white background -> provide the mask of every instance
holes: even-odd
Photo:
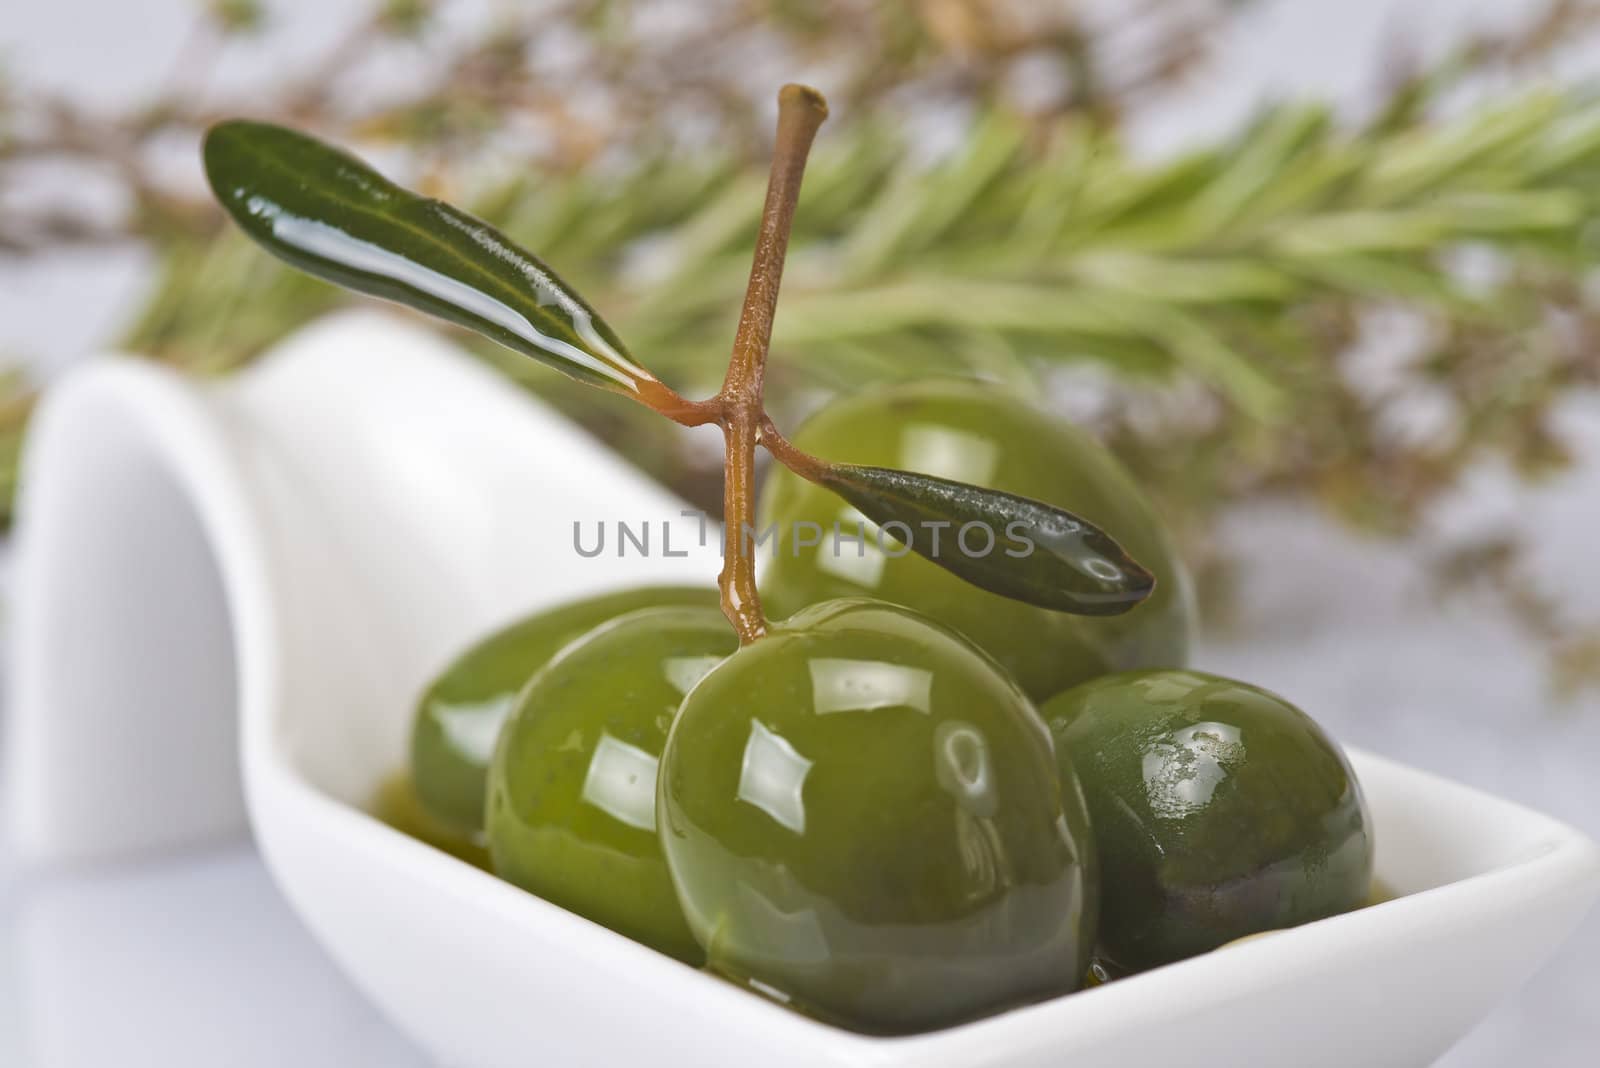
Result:
[[[349,1068],[423,1065],[427,1061],[355,994],[293,918],[247,844],[106,870],[22,874],[8,864],[0,841],[0,1067],[63,1068],[214,1065]],[[1496,617],[1493,602],[1435,599],[1401,549],[1354,540],[1293,509],[1272,508],[1234,517],[1227,533],[1237,551],[1258,556],[1244,587],[1245,637],[1214,636],[1200,652],[1201,666],[1239,675],[1289,694],[1345,740],[1545,809],[1600,837],[1600,697],[1554,704],[1536,653]],[[1213,66],[1141,120],[1133,134],[1142,149],[1156,154],[1228,130],[1263,99],[1280,94],[1331,96],[1359,112],[1400,37],[1435,52],[1472,27],[1525,14],[1534,4],[1521,0],[1268,0],[1233,31]],[[0,60],[14,79],[114,104],[160,83],[191,16],[186,0],[8,0],[0,14]],[[96,349],[138,305],[149,266],[139,254],[94,252],[0,265],[0,352],[19,353],[47,378]],[[1512,514],[1537,538],[1539,569],[1592,618],[1600,617],[1600,397],[1574,400],[1565,413],[1568,436],[1584,458],[1577,471],[1533,493],[1486,469],[1438,521],[1457,526]],[[1600,1062],[1600,916],[1592,916],[1566,951],[1444,1060],[1452,1068],[1514,1064],[1579,1068]],[[229,77],[248,84],[334,36],[328,27],[362,8],[349,0],[268,0],[280,28],[267,46],[229,57]],[[1585,45],[1563,59],[1553,77],[1592,78],[1600,51]]]

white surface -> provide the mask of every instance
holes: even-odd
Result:
[[[1401,555],[1337,535],[1302,514],[1272,511],[1237,525],[1236,541],[1268,550],[1250,575],[1251,640],[1214,640],[1201,650],[1201,663],[1285,690],[1347,740],[1526,802],[1600,835],[1600,794],[1592,768],[1600,747],[1600,700],[1562,708],[1550,704],[1537,654],[1479,603],[1435,601],[1412,585]],[[31,1010],[14,951],[30,913],[90,899],[156,937],[72,948],[60,965],[85,975],[81,1041],[95,1044],[88,1064],[379,1066],[425,1063],[352,992],[282,905],[246,846],[131,868],[113,868],[15,885],[14,868],[0,851],[0,1065],[37,1065],[21,1054],[21,1030]],[[1471,26],[1474,11],[1505,17],[1528,9],[1524,0],[1275,0],[1245,23],[1217,68],[1140,125],[1140,143],[1155,151],[1229,127],[1264,94],[1279,89],[1335,93],[1352,100],[1376,81],[1390,29],[1413,27],[1439,48]],[[137,5],[60,0],[15,6],[0,21],[0,49],[10,70],[109,102],[154,83],[173,52],[187,0],[146,0]],[[95,349],[137,299],[144,265],[138,257],[93,254],[19,266],[0,263],[0,350],[21,351],[45,371]],[[1593,916],[1555,961],[1442,1062],[1452,1068],[1514,1064],[1586,1068],[1600,1055],[1600,916]],[[1489,480],[1472,497],[1545,523],[1540,541],[1585,595],[1578,610],[1592,615],[1600,574],[1591,536],[1600,506],[1599,402],[1574,410],[1588,459],[1578,474],[1538,494],[1513,498]],[[324,0],[270,0],[271,9],[291,14],[289,32],[245,56],[254,71],[269,70],[301,45],[324,39],[306,14],[327,9]],[[104,951],[137,976],[138,1001],[125,1003],[90,980],[109,966]],[[1592,48],[1563,64],[1568,73],[1593,74]],[[227,917],[192,929],[173,917]]]
[[[170,1068],[193,1065],[235,1068],[422,1068],[431,1062],[400,1037],[338,973],[276,892],[252,848],[241,845],[172,860],[37,877],[24,884],[0,878],[0,1064],[12,1068]]]

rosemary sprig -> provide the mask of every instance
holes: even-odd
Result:
[[[948,372],[1047,384],[1057,372],[1092,370],[1103,383],[1100,426],[1196,544],[1219,512],[1242,498],[1287,491],[1314,494],[1350,521],[1403,535],[1476,458],[1496,454],[1531,472],[1561,459],[1547,420],[1552,400],[1600,377],[1600,348],[1586,343],[1598,320],[1576,281],[1597,256],[1584,227],[1600,205],[1600,122],[1582,97],[1541,90],[1448,121],[1395,123],[1347,131],[1315,105],[1275,108],[1231,141],[1155,166],[1131,158],[1102,126],[1067,119],[1040,136],[1003,111],[984,112],[961,151],[928,166],[887,129],[857,124],[817,154],[797,226],[770,372],[791,379],[782,394],[815,397],[887,377]],[[483,192],[475,208],[556,265],[592,298],[654,370],[684,390],[712,388],[726,326],[736,315],[762,194],[759,175],[731,160],[659,156],[606,175],[524,176]],[[336,300],[332,291],[290,276],[225,237],[204,248],[205,270],[186,257],[169,262],[161,317],[145,321],[130,343],[143,351],[188,351],[230,364]],[[714,495],[714,479],[645,419],[575,393],[542,371],[501,361],[508,373],[582,411],[625,451],[693,494]],[[1356,366],[1367,319],[1402,308],[1422,340],[1407,366],[1383,384],[1362,383]],[[1408,439],[1392,430],[1394,407],[1421,393],[1446,415],[1433,435]],[[1487,279],[1457,269],[1464,254],[1491,264]]]

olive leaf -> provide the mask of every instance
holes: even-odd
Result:
[[[473,330],[584,382],[627,394],[654,377],[631,360],[620,340],[590,307],[548,267],[487,224],[447,204],[403,190],[353,156],[304,134],[268,123],[232,119],[213,126],[205,137],[203,155],[207,178],[217,198],[242,230],[265,248],[301,270],[354,290],[408,305]]]
[[[890,537],[973,585],[999,595],[1048,609],[1081,615],[1102,616],[1122,614],[1146,599],[1154,589],[1155,577],[1132,559],[1109,534],[1075,514],[1033,499],[931,476],[878,467],[831,464],[816,473],[816,480],[846,500]]]

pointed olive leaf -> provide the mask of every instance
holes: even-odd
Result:
[[[817,480],[852,505],[888,536],[977,587],[1016,600],[1065,613],[1098,616],[1122,614],[1146,599],[1154,589],[1155,577],[1131,558],[1109,534],[1075,514],[1029,498],[941,478],[886,468],[833,464],[816,473]]]
[[[403,190],[353,156],[296,131],[266,123],[232,120],[213,126],[204,141],[204,166],[214,194],[237,224],[266,249],[304,271],[353,290],[405,304],[473,330],[584,382],[626,394],[654,378],[631,360],[619,339],[589,306],[542,262],[487,224],[447,204]]]

